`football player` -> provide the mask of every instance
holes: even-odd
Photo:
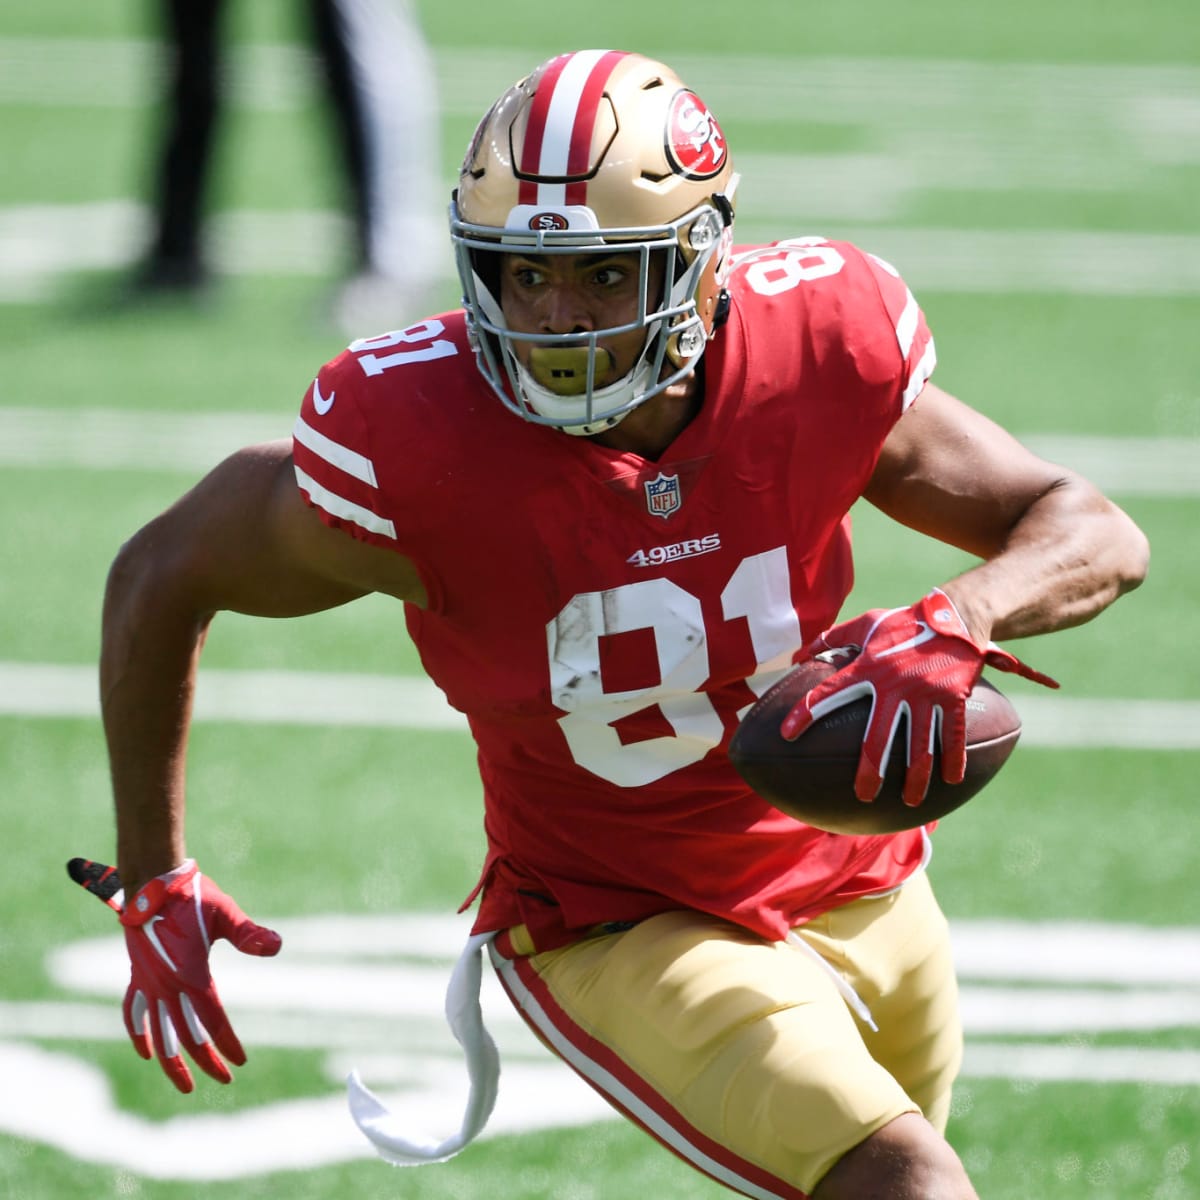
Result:
[[[239,451],[128,541],[112,568],[104,614],[103,707],[116,799],[122,916],[133,966],[125,1018],[137,1049],[190,1091],[183,1051],[218,1080],[245,1059],[207,971],[210,939],[224,935],[252,954],[275,953],[279,937],[255,924],[186,857],[183,767],[193,685],[206,628],[217,611],[296,617],[379,591],[400,600],[425,668],[472,726],[484,788],[487,841],[471,953],[484,945],[513,1003],[545,1043],[631,1120],[708,1176],[750,1197],[959,1198],[976,1194],[943,1133],[962,1047],[946,924],[925,877],[930,829],[867,838],[825,834],[774,811],[742,784],[724,753],[741,712],[812,646],[859,643],[862,653],[822,686],[821,699],[876,696],[855,790],[869,803],[891,755],[907,756],[907,800],[920,803],[939,743],[947,779],[962,775],[964,702],[985,663],[1041,678],[993,643],[1083,623],[1143,579],[1149,549],[1131,520],[1075,472],[1040,460],[985,417],[930,383],[935,346],[920,307],[893,266],[852,245],[811,236],[742,247],[732,241],[739,181],[718,119],[669,67],[631,52],[582,51],[554,57],[504,93],[480,123],[462,165],[449,216],[464,308],[356,342],[316,373],[290,439]],[[978,564],[903,607],[835,623],[852,581],[849,509],[861,496],[904,525],[978,556]],[[486,1121],[495,1083],[492,1050],[472,1008],[478,953],[455,974],[453,1005],[477,1084],[461,1135],[434,1147],[413,1144],[360,1084],[351,1089],[356,1116],[382,1153],[396,1161],[447,1157]],[[908,715],[909,745],[892,745],[896,714]],[[812,718],[804,703],[785,722],[793,736]]]

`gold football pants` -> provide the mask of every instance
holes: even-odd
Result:
[[[522,927],[505,932],[492,943],[491,956],[507,992],[535,1033],[621,1112],[702,1172],[749,1197],[802,1200],[841,1156],[903,1112],[922,1111],[937,1128],[944,1129],[953,1081],[961,1061],[961,1032],[947,924],[923,872],[896,892],[836,908],[796,930],[805,945],[765,941],[734,924],[690,910],[660,914],[622,932],[597,934],[556,950],[535,954]],[[865,1002],[876,1031],[847,1006],[834,972]]]

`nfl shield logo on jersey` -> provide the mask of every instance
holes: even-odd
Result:
[[[680,507],[681,495],[678,475],[666,475],[661,470],[656,478],[644,482],[648,511],[653,515],[666,518]]]

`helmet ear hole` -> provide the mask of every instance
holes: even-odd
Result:
[[[473,249],[470,253],[470,260],[472,269],[488,293],[498,301],[500,294],[501,256],[499,252],[480,249]]]

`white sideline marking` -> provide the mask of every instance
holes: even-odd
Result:
[[[194,720],[292,725],[339,726],[466,731],[466,719],[450,707],[440,689],[426,678],[328,672],[202,669],[198,679]],[[1021,695],[1019,706],[1024,722],[1022,745],[1061,748],[1098,746],[1139,750],[1200,750],[1200,701],[1047,698]],[[99,713],[95,667],[32,663],[0,662],[0,716],[59,718],[97,718]]]
[[[291,435],[294,407],[277,414],[241,412],[184,413],[98,408],[60,410],[18,404],[0,407],[0,466],[203,473],[240,447]],[[1139,437],[1033,434],[1019,439],[1048,460],[1071,467],[1097,484],[1106,493],[1123,496],[1200,497],[1200,438]]]

